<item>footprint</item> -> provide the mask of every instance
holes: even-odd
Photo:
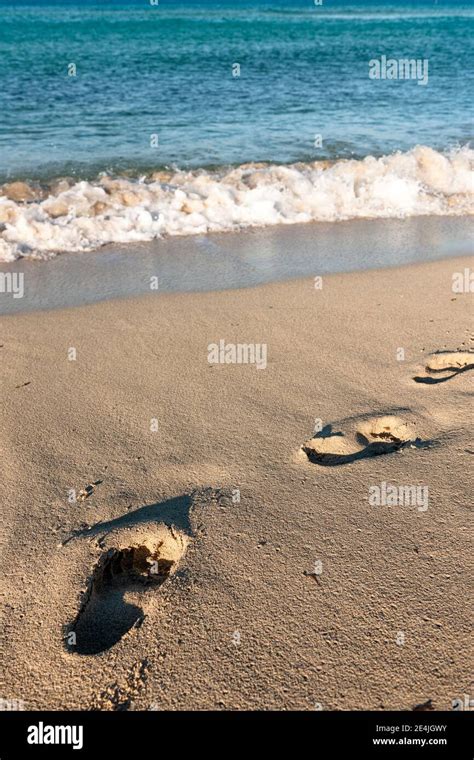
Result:
[[[442,377],[416,376],[412,379],[417,383],[430,384],[436,384],[444,382],[463,372],[474,368],[474,352],[469,351],[459,352],[439,352],[431,355],[428,360],[425,366],[425,371],[430,374],[445,373]]]
[[[344,464],[368,457],[391,453],[404,447],[419,448],[431,445],[432,442],[424,442],[416,436],[414,426],[395,415],[386,415],[359,421],[353,430],[347,435],[342,432],[333,432],[331,424],[327,426],[313,438],[303,444],[302,449],[311,462],[326,466],[335,466]]]
[[[82,655],[93,655],[108,650],[115,644],[133,627],[140,624],[144,617],[143,606],[146,594],[160,586],[174,573],[187,548],[188,536],[162,523],[146,535],[141,534],[137,539],[125,545],[113,546],[103,553],[94,569],[86,591],[85,597],[75,621],[70,629],[75,635],[72,639],[71,649]]]

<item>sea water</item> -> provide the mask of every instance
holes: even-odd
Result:
[[[19,257],[48,258],[62,251],[88,251],[107,243],[131,243],[171,235],[201,234],[264,225],[423,215],[465,215],[472,212],[473,162],[473,89],[472,57],[474,14],[472,3],[455,0],[382,1],[302,0],[243,1],[143,0],[58,0],[0,1],[0,181],[26,181],[31,192],[27,198],[0,196],[0,259],[8,262]]]

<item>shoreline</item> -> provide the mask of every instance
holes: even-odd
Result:
[[[198,236],[256,228],[319,222],[326,223],[357,219],[410,219],[416,217],[459,217],[473,214],[472,173],[473,151],[467,146],[441,153],[421,144],[404,153],[398,152],[376,159],[370,155],[361,161],[343,159],[331,165],[324,161],[283,166],[251,163],[217,173],[176,171],[154,173],[148,182],[102,176],[97,184],[74,182],[66,178],[55,183],[50,196],[20,181],[0,186],[0,260],[12,261],[18,258],[49,259],[58,251],[81,251],[86,253],[106,244],[134,244],[166,237]]]
[[[90,253],[65,253],[47,261],[22,260],[0,265],[0,277],[22,274],[24,282],[24,298],[17,298],[7,292],[0,292],[0,314],[16,313],[79,305],[113,299],[140,296],[158,290],[158,294],[176,292],[206,292],[257,286],[271,282],[288,281],[303,277],[364,270],[373,270],[467,255],[472,249],[472,217],[414,217],[409,219],[355,220],[334,223],[314,222],[247,229],[237,232],[213,233],[208,235],[164,238],[150,243],[109,245]]]
[[[469,429],[472,370],[433,385],[415,383],[432,351],[473,351],[472,292],[453,293],[452,274],[473,265],[469,257],[385,269],[326,275],[319,291],[310,277],[246,289],[127,298],[70,308],[1,317],[2,385],[5,389],[0,422],[4,461],[5,527],[2,574],[9,633],[6,643],[5,674],[11,694],[29,709],[118,709],[116,700],[132,700],[132,709],[197,710],[313,710],[318,703],[326,710],[410,710],[430,699],[437,710],[451,710],[452,700],[470,692],[471,659],[464,645],[470,626],[465,591],[468,581],[471,438]],[[106,648],[94,654],[80,641],[78,650],[66,646],[64,637],[79,614],[89,582],[105,551],[169,541],[166,526],[173,526],[176,571],[157,589],[126,588],[118,608],[119,617],[140,608],[144,618],[108,646],[116,608],[97,609],[94,619]],[[352,431],[388,413],[407,421],[423,445],[327,467],[311,462],[302,449],[318,419],[351,442]],[[208,363],[208,347],[220,341],[257,344],[267,345],[266,367]],[[371,504],[370,489],[384,484],[424,489],[428,497],[422,508]],[[69,501],[71,489],[79,495],[92,483],[91,495]],[[322,577],[314,577],[317,562],[322,563]]]

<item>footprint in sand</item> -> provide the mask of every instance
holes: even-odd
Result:
[[[342,432],[333,432],[331,424],[327,426],[314,437],[303,444],[302,450],[311,462],[326,466],[335,466],[345,464],[368,457],[391,453],[406,447],[417,448],[428,446],[431,442],[423,441],[416,436],[414,426],[393,414],[367,419],[357,420],[353,428],[346,434]]]
[[[104,552],[93,570],[81,608],[71,628],[75,635],[74,651],[83,655],[93,655],[108,650],[115,644],[134,626],[140,624],[144,616],[143,607],[145,596],[165,582],[175,571],[187,548],[188,536],[162,523],[148,533],[142,531],[126,544],[122,542],[128,536],[121,536],[121,541]]]
[[[466,371],[474,368],[474,352],[469,351],[461,352],[446,352],[434,353],[430,356],[425,366],[425,371],[429,374],[424,376],[414,376],[414,382],[426,384],[436,384],[444,382]]]

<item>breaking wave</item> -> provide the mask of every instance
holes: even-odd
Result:
[[[90,251],[108,243],[127,243],[150,240],[164,236],[201,234],[209,232],[238,230],[246,227],[319,221],[334,222],[356,218],[399,218],[421,215],[464,215],[473,213],[474,150],[466,147],[443,153],[418,145],[410,151],[377,158],[369,156],[362,160],[321,161],[289,165],[245,164],[236,168],[211,171],[160,171],[138,180],[101,176],[94,182],[60,179],[46,188],[17,182],[6,185],[0,190],[0,261],[11,261],[19,257],[48,258],[65,251]]]

